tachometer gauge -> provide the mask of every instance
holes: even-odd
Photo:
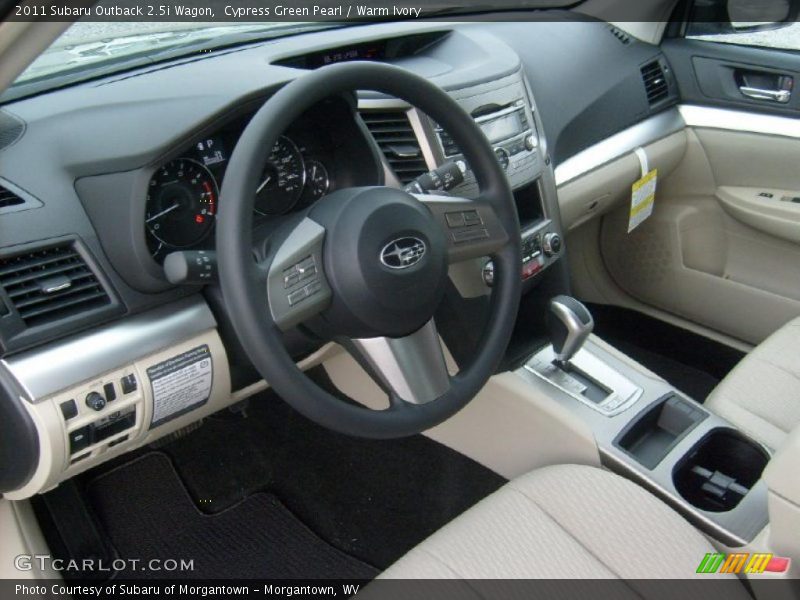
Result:
[[[330,181],[328,172],[324,165],[319,161],[315,160],[311,160],[306,163],[307,181],[308,193],[316,200],[328,193],[330,186]]]
[[[156,242],[151,248],[156,254],[164,248],[186,248],[197,244],[203,240],[213,228],[217,212],[218,188],[216,181],[210,171],[200,163],[191,159],[181,158],[167,163],[156,172],[150,181],[145,220],[146,228]]]
[[[283,214],[292,209],[301,197],[306,181],[306,170],[302,154],[294,142],[285,136],[279,136],[273,147],[256,193],[255,206],[255,212],[264,215],[274,215]]]

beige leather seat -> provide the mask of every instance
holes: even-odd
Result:
[[[715,552],[708,540],[668,506],[640,487],[610,472],[588,466],[563,465],[539,469],[508,483],[426,540],[382,574],[383,579],[422,579],[617,578],[626,580],[664,578],[693,578],[706,553]],[[628,581],[624,587],[635,596],[642,591]]]
[[[800,423],[800,318],[789,322],[769,337],[744,358],[715,389],[706,401],[706,406],[754,438],[775,449],[779,448],[789,432]]]

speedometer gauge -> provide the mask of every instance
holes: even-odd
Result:
[[[256,192],[255,207],[256,212],[263,215],[273,215],[284,214],[293,208],[302,195],[306,180],[306,171],[302,154],[294,142],[286,136],[280,136],[274,144],[260,182]]]
[[[151,248],[156,254],[165,248],[185,248],[198,244],[209,234],[213,227],[217,210],[218,186],[211,172],[199,162],[184,157],[167,163],[156,172],[150,181],[146,209],[145,223],[147,230],[156,242]]]

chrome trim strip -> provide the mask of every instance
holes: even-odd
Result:
[[[549,365],[556,356],[550,343],[532,356],[522,368],[586,406],[609,418],[625,412],[637,403],[644,393],[644,389],[604,362],[589,350],[581,349],[575,355],[577,361],[572,361],[573,365],[611,390],[611,394],[602,402],[596,403],[558,383],[539,370],[532,364],[535,360],[540,367],[544,365]],[[608,402],[613,398],[623,398],[614,408],[608,408]],[[595,373],[599,367],[605,367],[606,376],[602,378]],[[632,392],[627,395],[619,389],[629,387]]]
[[[130,364],[142,357],[216,327],[216,322],[208,306],[200,296],[193,296],[125,319],[103,328],[91,331],[10,357],[1,361],[27,392],[29,400],[35,403],[50,395],[114,369]]]
[[[423,404],[433,401],[445,393],[450,388],[450,381],[435,322],[432,318],[422,328],[407,336],[399,338],[378,337],[351,339],[353,345],[374,371],[378,378],[404,401],[413,404]]]
[[[642,469],[637,468],[607,448],[599,445],[599,450],[602,464],[611,470],[621,474],[647,488],[677,511],[690,515],[708,533],[725,544],[734,547],[740,547],[745,545],[749,542],[741,536],[728,530],[723,526],[702,514],[699,510],[690,504],[681,497],[674,494],[654,478],[650,476]]]
[[[684,129],[685,124],[680,112],[676,107],[660,113],[614,135],[586,149],[558,165],[555,169],[556,186],[561,186],[577,178],[633,151],[638,147],[645,146]]]
[[[680,113],[688,127],[719,129],[734,131],[747,132],[786,137],[800,138],[800,120],[795,118],[762,114],[746,111],[733,110],[695,105],[681,105],[679,109]]]
[[[407,113],[412,129],[417,139],[425,161],[429,171],[436,169],[438,166],[431,139],[426,133],[423,123],[423,113],[416,108],[412,108]]]

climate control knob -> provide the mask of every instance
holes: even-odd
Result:
[[[543,236],[542,243],[542,249],[547,256],[552,256],[559,253],[562,247],[562,240],[559,234],[554,232],[548,232]]]
[[[97,392],[91,392],[85,397],[85,402],[88,407],[96,411],[102,410],[106,405],[106,400],[103,395]]]

